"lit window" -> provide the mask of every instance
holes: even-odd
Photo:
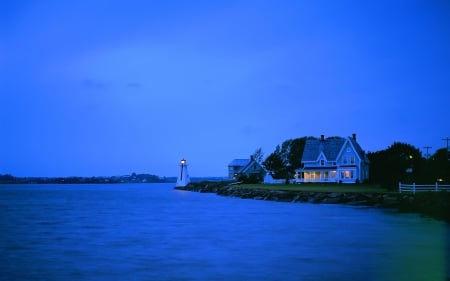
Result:
[[[320,173],[321,172],[318,171],[314,172],[314,179],[320,179]]]
[[[309,172],[305,172],[304,174],[304,178],[305,180],[309,180],[311,177],[310,173]]]

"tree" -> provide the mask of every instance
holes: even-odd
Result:
[[[238,181],[243,183],[246,184],[255,184],[259,183],[263,180],[262,175],[256,174],[252,174],[248,175],[244,174],[240,174],[238,178]]]
[[[425,161],[419,149],[409,144],[398,142],[394,142],[391,146],[384,150],[373,153],[369,153],[368,157],[370,161],[370,182],[379,183],[387,187],[396,187],[399,181],[408,182],[416,182],[421,180],[421,176],[423,173]]]
[[[3,174],[5,175],[0,175],[0,183],[12,183],[16,181],[16,178],[13,176],[9,174]]]
[[[285,165],[281,157],[280,149],[279,145],[278,145],[275,150],[275,151],[270,154],[263,163],[263,166],[271,173],[274,178],[284,178],[285,174]]]
[[[424,175],[424,179],[429,183],[438,181],[448,183],[450,182],[450,162],[448,159],[447,148],[441,148],[436,151],[426,162],[426,167]]]
[[[263,163],[264,167],[271,172],[273,177],[278,179],[283,178],[287,179],[291,178],[296,169],[303,167],[301,161],[305,145],[308,139],[315,139],[312,137],[301,137],[303,138],[289,139],[285,141],[280,145],[277,145],[275,151],[269,155]]]
[[[289,154],[287,155],[287,159],[293,173],[296,169],[303,167],[302,166],[301,160],[302,158],[304,149],[307,139],[311,139],[311,137],[303,137],[301,138],[297,138],[292,140],[290,144]]]
[[[253,158],[256,162],[261,163],[263,162],[264,154],[261,148],[258,148],[252,155]]]

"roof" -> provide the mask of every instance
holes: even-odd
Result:
[[[250,159],[235,159],[227,166],[243,166],[241,167],[248,165],[250,161]]]
[[[247,165],[239,170],[239,173],[246,173],[253,165],[257,165],[259,168],[261,170],[265,172],[266,172],[265,168],[259,163],[253,159],[249,161]]]
[[[336,161],[339,153],[346,140],[345,138],[329,138],[324,140],[316,139],[308,139],[305,144],[304,151],[302,157],[302,162],[307,161],[316,161],[322,151],[328,161]]]
[[[355,138],[349,137],[349,139],[355,149],[357,154],[359,155],[360,159],[366,162],[369,162],[369,160],[363,149],[361,147],[357,142]]]
[[[336,170],[337,168],[337,166],[325,166],[321,167],[321,170]],[[298,171],[296,170],[302,171],[313,170],[317,170],[317,167],[304,167],[300,169],[295,170]]]
[[[341,137],[336,137],[323,140],[317,139],[308,139],[306,142],[302,158],[302,162],[313,161],[317,160],[322,151],[328,161],[336,161],[340,151],[347,140],[349,141],[354,148],[360,159],[366,162],[370,162],[367,156],[364,151],[358,143],[354,137],[343,138]]]

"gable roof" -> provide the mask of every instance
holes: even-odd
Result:
[[[308,139],[305,144],[304,150],[301,162],[316,161],[322,152],[328,161],[336,161],[340,151],[346,140],[345,138],[329,138],[324,140],[316,139]]]
[[[359,144],[357,142],[355,138],[353,137],[348,137],[349,140],[353,146],[355,148],[356,152],[362,161],[369,162],[369,160],[366,154]]]
[[[259,169],[265,172],[266,172],[266,169],[259,163],[253,159],[249,160],[248,164],[244,167],[239,170],[239,173],[244,173],[248,172],[248,171],[251,167],[255,165],[259,167]]]
[[[242,167],[248,165],[250,161],[250,159],[235,159],[227,166],[238,166]]]

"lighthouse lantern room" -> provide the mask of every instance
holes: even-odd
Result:
[[[189,184],[190,180],[187,168],[186,160],[183,158],[180,165],[181,167],[180,172],[177,179],[176,186],[177,187],[183,187]]]

